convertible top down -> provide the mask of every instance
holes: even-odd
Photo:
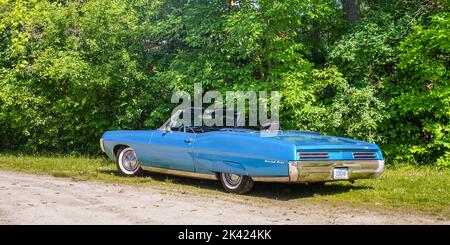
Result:
[[[384,162],[382,154],[378,146],[367,142],[346,138],[322,135],[318,133],[298,131],[279,131],[266,135],[256,130],[237,128],[217,127],[213,128],[201,127],[191,127],[177,124],[172,117],[159,130],[131,130],[109,131],[105,132],[100,141],[101,148],[110,158],[116,161],[120,173],[127,176],[141,175],[143,171],[150,171],[197,178],[220,180],[224,188],[228,192],[241,194],[246,193],[252,188],[254,181],[319,183],[344,180],[349,181],[367,178],[376,178],[384,172]]]

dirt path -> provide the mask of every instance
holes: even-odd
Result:
[[[79,182],[67,179],[43,176],[38,176],[12,172],[0,171],[0,224],[438,224],[443,223],[450,224],[449,220],[439,220],[433,217],[412,214],[380,213],[346,207],[334,207],[329,205],[297,202],[281,201],[258,202],[242,200],[239,196],[225,195],[221,196],[205,195],[198,195],[194,193],[168,191],[150,187],[138,187],[86,182]]]

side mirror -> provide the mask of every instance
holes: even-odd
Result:
[[[166,133],[171,131],[171,126],[172,125],[168,124],[164,127],[164,132],[166,132]]]

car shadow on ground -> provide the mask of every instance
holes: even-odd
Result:
[[[327,183],[322,185],[318,185],[299,183],[294,184],[282,183],[276,183],[256,182],[253,190],[250,194],[252,196],[274,199],[278,200],[287,201],[293,199],[305,198],[309,197],[322,196],[334,195],[351,191],[357,190],[368,189],[372,189],[372,187],[368,186],[355,185],[348,183],[343,182],[339,183]]]
[[[279,183],[256,182],[251,192],[246,195],[251,196],[265,198],[284,201],[295,199],[317,196],[323,196],[339,194],[355,190],[371,189],[374,187],[368,186],[350,184],[349,182],[331,183],[327,183],[323,185],[304,184],[298,183],[299,184]],[[176,184],[204,189],[212,190],[220,192],[224,192],[219,181],[194,179],[156,173],[146,173],[145,175],[150,177],[154,180],[163,182],[164,181],[168,181]]]

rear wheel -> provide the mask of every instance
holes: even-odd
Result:
[[[118,169],[120,174],[126,176],[137,176],[142,175],[143,171],[137,159],[137,157],[133,149],[129,147],[121,147],[117,152],[116,157],[116,161]]]
[[[254,183],[251,177],[247,176],[225,173],[220,173],[220,180],[223,187],[227,192],[239,194],[244,194],[249,192],[253,186]]]

